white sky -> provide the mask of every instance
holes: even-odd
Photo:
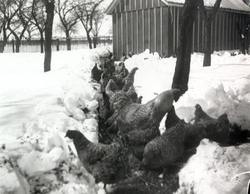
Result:
[[[100,36],[107,36],[112,35],[112,17],[110,15],[106,15],[104,19],[103,23],[100,30]],[[59,19],[57,14],[56,13],[54,20],[54,32],[53,36],[56,37],[65,37],[65,34],[58,29],[57,24],[59,23]],[[77,37],[86,37],[86,34],[81,24],[79,22],[78,27],[78,31],[72,36]],[[104,8],[105,9],[107,8],[112,1],[113,0],[104,0],[103,4],[102,5]]]

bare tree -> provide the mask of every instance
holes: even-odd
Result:
[[[7,25],[10,24],[16,15],[18,11],[18,9],[12,9],[12,4],[16,3],[15,2],[14,0],[1,0],[0,3],[0,22],[0,35],[2,35],[2,40],[0,44],[0,50],[1,54],[4,50],[4,46],[5,47],[9,38],[11,34],[11,32],[7,29]]]
[[[94,16],[97,12],[96,11],[98,7],[104,0],[78,0],[75,4],[75,13],[76,15],[79,19],[85,30],[87,38],[89,44],[89,48],[91,49],[93,48],[92,43],[91,32],[93,28],[93,20]]]
[[[7,28],[11,33],[14,36],[15,40],[16,52],[18,53],[20,50],[21,41],[23,38],[31,19],[32,5],[29,4],[28,1],[18,0],[15,1],[14,0],[10,7],[10,10],[13,10],[13,12],[17,11],[16,15],[14,16],[12,20],[8,20],[7,27]]]
[[[5,20],[4,15],[1,10],[1,3],[0,5],[0,36],[2,36],[5,24]],[[4,44],[3,37],[0,37],[0,52],[1,54],[4,50]]]
[[[201,12],[202,12],[205,23],[205,35],[204,33],[205,41],[205,46],[204,55],[203,66],[211,66],[211,55],[212,51],[211,42],[211,27],[212,23],[215,18],[220,6],[222,0],[216,0],[216,1],[213,8],[211,10],[205,8],[204,2],[205,1],[201,0],[200,4]]]
[[[35,26],[39,33],[40,37],[40,50],[42,54],[44,51],[44,38],[45,26],[46,14],[45,9],[45,5],[43,0],[33,0],[33,4],[32,15],[31,23],[34,27]]]
[[[73,13],[75,6],[74,8],[73,1],[71,0],[66,0],[60,1],[62,0],[57,0],[57,6],[56,11],[59,16],[60,21],[59,25],[58,25],[61,30],[65,33],[66,37],[67,50],[71,50],[71,33],[75,32],[76,30],[76,25],[78,21],[78,18],[74,12]]]
[[[103,23],[104,17],[105,16],[104,11],[103,9],[97,9],[95,15],[94,13],[93,23],[93,27],[92,31],[93,37],[93,44],[94,48],[96,48],[98,43],[98,39],[100,30]]]
[[[44,66],[44,72],[50,71],[51,67],[51,59],[52,51],[51,47],[52,43],[52,39],[53,23],[54,17],[55,1],[53,0],[43,0],[45,5],[46,10],[46,14],[45,31],[45,49]]]
[[[31,40],[33,36],[37,30],[35,26],[30,23],[27,28],[26,31],[26,35],[25,33],[24,37],[26,40]]]
[[[173,79],[172,84],[172,88],[175,88],[180,89],[180,93],[176,98],[175,100],[177,101],[181,95],[185,93],[188,89],[189,74],[190,70],[190,66],[192,47],[192,42],[193,26],[197,13],[199,2],[199,0],[185,0],[185,5],[184,3],[183,11],[180,23],[180,27],[179,36],[178,34],[179,43],[177,53],[177,58],[175,70]]]

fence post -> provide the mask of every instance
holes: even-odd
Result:
[[[12,39],[12,50],[14,54],[15,52],[15,41],[16,40]]]
[[[60,42],[58,38],[56,41],[56,50],[59,51],[60,49]]]

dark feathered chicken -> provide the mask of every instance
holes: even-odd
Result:
[[[208,114],[204,112],[199,104],[196,104],[195,109],[195,114],[194,112],[195,116],[195,123],[202,122],[200,121],[207,120],[212,120],[212,119]]]
[[[110,184],[116,182],[121,179],[125,177],[127,172],[127,164],[126,166],[127,159],[127,155],[126,150],[121,143],[113,143],[109,145],[100,144],[95,144],[89,141],[81,132],[74,130],[68,130],[65,136],[73,140],[79,158],[83,165],[87,170],[88,172],[92,174],[97,182],[103,182],[106,184]]]
[[[144,147],[149,141],[156,137],[160,135],[159,130],[159,125],[161,120],[168,111],[170,111],[175,95],[180,91],[176,89],[165,91],[160,94],[152,100],[145,104],[135,103],[131,94],[133,94],[133,84],[132,86],[133,81],[126,82],[131,84],[130,88],[126,91],[123,90],[119,91],[115,91],[112,82],[114,81],[110,80],[106,88],[106,92],[109,97],[110,101],[111,108],[114,113],[110,120],[116,125],[112,128],[119,129],[119,134],[127,136],[129,141],[129,145],[131,145],[136,153],[137,158],[141,158]],[[136,71],[136,69],[133,70]]]
[[[116,63],[115,66],[115,71],[113,75],[113,79],[117,85],[119,89],[122,89],[124,84],[124,80],[128,75],[129,73],[125,66],[124,62],[118,62],[120,63]]]
[[[96,81],[99,82],[101,78],[101,76],[103,72],[100,68],[99,70],[96,63],[95,66],[92,68],[91,73],[91,78]]]
[[[136,66],[135,68],[133,68],[130,72],[123,80],[124,85],[122,89],[124,90],[122,91],[128,91],[131,86],[133,86],[134,81],[134,77],[136,72],[138,69]]]
[[[184,122],[184,120],[180,120],[180,119],[176,114],[174,106],[172,106],[171,110],[168,112],[167,117],[165,123],[165,129],[167,130],[172,127],[174,126],[179,122]]]
[[[198,121],[193,125],[185,123],[179,119],[178,123],[163,133],[161,136],[157,137],[148,143],[145,147],[143,155],[143,163],[147,168],[154,169],[176,165],[176,164],[186,162],[187,157],[185,156],[190,156],[190,153],[195,153],[196,149],[200,142],[203,138],[207,138],[211,140],[216,141],[220,143],[228,140],[229,132],[229,121],[226,115],[222,115],[217,119],[213,119],[203,112],[200,106],[196,106],[196,113],[200,112],[199,117]],[[173,116],[177,121],[176,116]]]
[[[230,125],[230,130],[229,141],[229,145],[238,145],[244,143],[250,143],[250,130],[242,129],[241,126],[238,125],[234,123],[235,124]]]

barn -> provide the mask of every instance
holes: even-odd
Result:
[[[136,53],[142,52],[146,49],[150,49],[151,52],[157,52],[162,56],[170,56],[175,54],[177,50],[179,25],[181,13],[184,2],[184,0],[113,0],[106,12],[112,16],[113,28],[113,49],[114,55],[118,58],[124,54],[128,54],[129,52]],[[220,9],[217,14],[215,19],[212,24],[212,31],[211,35],[212,45],[212,49],[217,51],[222,50],[229,50],[240,49],[241,45],[241,37],[239,31],[239,27],[244,27],[250,19],[250,7],[245,4],[242,0],[222,0]],[[204,31],[205,27],[201,12],[199,10],[193,28],[193,51],[198,52],[204,52]],[[209,10],[214,4],[215,0],[205,0],[205,5]]]

